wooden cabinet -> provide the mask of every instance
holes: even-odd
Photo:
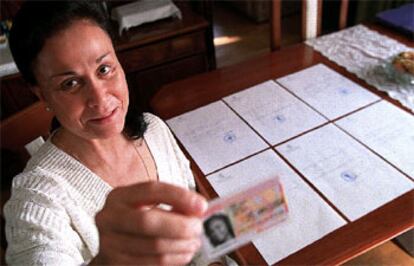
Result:
[[[115,45],[119,60],[123,66],[126,73],[129,85],[132,103],[141,106],[142,110],[149,110],[149,100],[161,86],[167,83],[193,75],[207,71],[215,68],[215,60],[211,21],[210,21],[200,14],[197,14],[188,2],[176,2],[177,5],[181,11],[183,16],[182,20],[171,18],[138,27],[129,31],[120,38],[116,40]]]
[[[182,19],[170,18],[132,28],[121,36],[115,37],[114,44],[117,54],[126,74],[130,92],[131,104],[138,104],[143,111],[149,111],[149,100],[162,85],[183,78],[210,70],[215,68],[215,57],[213,41],[211,14],[211,3],[207,1],[181,2],[175,2],[182,13]],[[1,120],[35,102],[36,98],[18,74],[1,78]]]
[[[151,67],[181,59],[181,58],[194,55],[195,54],[204,53],[205,49],[204,36],[203,32],[196,32],[165,40],[159,41],[152,44],[134,47],[130,49],[118,51],[118,58],[124,68],[128,73],[145,69]]]

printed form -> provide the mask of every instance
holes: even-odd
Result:
[[[275,145],[326,122],[327,120],[273,81],[267,81],[243,91],[233,94],[223,99],[232,108],[244,119],[262,136],[272,145]]]
[[[349,220],[353,221],[370,212],[414,188],[413,182],[389,164],[332,124],[325,126],[279,146],[277,150],[297,169],[346,216]]]
[[[167,123],[180,141],[191,155],[205,175],[221,168],[267,148],[269,146],[222,101],[218,101],[168,120]]]
[[[253,242],[256,247],[268,264],[273,264],[277,262],[312,243],[338,228],[346,224],[346,221],[337,213],[309,186],[272,150],[268,150],[247,159],[213,174],[207,177],[207,178],[220,197],[225,196],[252,186],[271,177],[279,177],[283,186],[285,191],[289,209],[288,218],[271,229],[263,233]]]
[[[342,119],[335,123],[381,156],[397,167],[402,171],[412,178],[414,178],[414,116],[404,111],[385,101],[382,101],[375,104]]]
[[[334,119],[358,109],[380,99],[379,97],[338,73],[322,64],[319,64],[289,75],[276,80],[276,81],[286,88],[325,116],[330,119]]]

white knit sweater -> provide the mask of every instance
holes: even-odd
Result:
[[[6,256],[7,263],[13,265],[79,265],[89,262],[99,251],[99,237],[94,218],[96,214],[104,205],[106,198],[112,187],[72,157],[56,147],[49,139],[29,161],[24,171],[14,178],[11,198],[4,207],[4,212],[6,219],[6,234],[8,245]],[[150,114],[145,114],[145,118],[149,125],[144,137],[155,161],[159,181],[189,188],[195,188],[193,176],[189,167],[189,163],[177,145],[175,140],[165,123],[155,116]]]

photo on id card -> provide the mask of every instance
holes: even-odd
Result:
[[[203,253],[208,258],[215,258],[225,254],[251,241],[262,232],[282,221],[287,217],[288,210],[287,203],[283,189],[278,178],[272,178],[258,184],[245,190],[224,198],[215,199],[209,203],[209,207],[203,220],[204,233],[202,237],[203,245]]]

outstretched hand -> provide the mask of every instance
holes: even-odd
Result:
[[[108,196],[104,207],[95,217],[100,239],[100,251],[91,264],[123,264],[182,265],[190,262],[194,254],[201,247],[200,236],[202,229],[202,222],[200,218],[207,208],[207,203],[205,199],[195,192],[165,183],[157,182],[149,182],[114,189]],[[170,212],[153,206],[165,203],[173,208]]]

